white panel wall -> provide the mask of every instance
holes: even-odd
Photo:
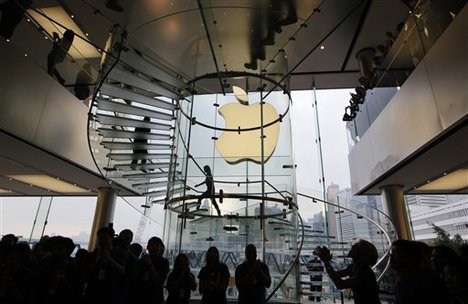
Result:
[[[73,95],[27,57],[18,53],[7,43],[1,40],[0,49],[1,63],[0,68],[0,128],[40,147],[91,170],[97,171],[88,148],[87,137],[87,120],[88,108]]]
[[[349,154],[349,159],[352,188],[355,193],[366,187],[374,180],[405,159],[468,113],[468,98],[467,94],[468,86],[468,37],[467,33],[468,7],[466,5],[446,31],[431,49],[425,58],[417,67],[401,88]]]

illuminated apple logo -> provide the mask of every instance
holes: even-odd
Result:
[[[216,148],[223,158],[229,163],[234,164],[243,161],[250,160],[260,164],[262,160],[261,151],[261,131],[259,127],[261,123],[261,104],[257,103],[249,105],[248,95],[244,90],[239,87],[233,86],[233,91],[235,96],[239,103],[234,102],[223,105],[218,111],[225,121],[225,129],[238,129],[240,130],[252,128],[258,128],[254,130],[234,132],[223,132],[216,142]],[[275,149],[279,137],[280,123],[278,120],[279,115],[276,109],[268,103],[263,103],[263,116],[264,126],[269,125],[264,128],[264,162],[268,161]]]

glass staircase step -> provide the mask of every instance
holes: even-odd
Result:
[[[317,292],[309,291],[303,291],[303,290],[299,292],[301,293],[299,294],[303,295],[307,295],[305,296],[311,295],[309,296],[314,296],[319,297],[317,296],[326,297],[340,297],[340,292],[321,292],[315,291]]]
[[[304,285],[313,286],[334,286],[336,285],[332,282],[328,281],[300,281],[300,284]]]
[[[172,140],[172,136],[168,134],[159,134],[143,132],[128,131],[124,130],[119,130],[104,128],[99,128],[98,131],[101,136],[105,138],[119,138],[132,139],[139,138],[137,139],[159,140]]]
[[[148,163],[144,164],[117,164],[113,166],[118,170],[128,171],[135,170],[150,170],[163,169],[167,169],[169,168],[169,164],[151,163]]]
[[[185,207],[187,210],[193,207],[199,206],[197,202],[186,202],[185,205]],[[175,207],[173,207],[173,210],[176,211],[181,212],[183,210],[184,204],[181,204]],[[201,210],[200,208],[199,210]]]
[[[150,196],[156,196],[164,194],[167,192],[167,189],[163,189],[165,190],[151,191],[142,193],[143,195]],[[174,193],[179,193],[183,191],[184,189],[184,187],[180,187],[182,188],[177,188],[172,190],[171,192]]]
[[[132,181],[143,180],[147,180],[155,178],[167,178],[169,173],[170,172],[152,172],[148,173],[137,173],[125,174],[121,176]]]
[[[101,143],[106,149],[113,150],[171,150],[172,146],[173,145],[167,144],[154,144],[150,143],[130,142],[120,142],[112,141],[114,142],[106,141],[102,141]]]
[[[151,201],[152,204],[157,204],[164,205],[166,200],[165,197],[160,197],[162,198],[158,198]]]
[[[162,82],[172,86],[176,88],[183,89],[185,88],[185,83],[180,79],[170,74],[166,71],[162,69],[157,66],[158,62],[152,62],[150,58],[145,58],[137,54],[133,51],[126,52],[122,52],[120,59],[121,61],[135,69],[153,77],[158,80]]]
[[[120,98],[133,101],[151,106],[157,107],[162,109],[173,110],[175,109],[175,105],[167,102],[160,99],[148,97],[132,91],[127,89],[105,83],[100,88],[101,94],[110,96],[116,98]]]
[[[118,117],[110,115],[102,114],[96,114],[96,118],[101,124],[119,126],[130,127],[149,128],[153,130],[169,131],[173,128],[171,125],[159,123],[151,122],[146,122],[141,120],[122,117]]]
[[[101,98],[97,100],[99,110],[109,111],[116,112],[133,115],[141,116],[145,116],[156,119],[165,120],[170,120],[168,121],[175,119],[172,113],[161,112],[142,108],[130,105],[123,103],[115,102],[107,100]]]
[[[108,156],[113,160],[125,160],[130,161],[136,159],[140,160],[145,159],[152,159],[157,160],[168,159],[172,158],[170,153],[119,153],[110,153],[106,156]]]
[[[162,186],[167,186],[168,182],[169,181],[158,181],[156,182],[147,182],[131,184],[133,185],[131,186],[139,189],[145,189],[154,188]],[[172,183],[176,183],[180,185],[182,184],[183,185],[182,181],[175,181]]]
[[[168,181],[160,181],[156,182],[142,183],[132,184],[132,187],[143,190],[151,189],[153,188],[166,187],[168,183]]]
[[[150,193],[154,191],[160,191],[162,190],[167,191],[168,187],[168,181],[161,181],[159,182],[152,182],[145,185],[142,185],[134,188],[141,190],[145,190],[145,193]],[[182,184],[177,187],[173,187],[175,186],[170,187],[169,192],[172,193],[180,193],[182,188],[184,188]],[[165,188],[163,189],[160,188]]]
[[[110,79],[120,82],[151,92],[155,93],[157,95],[163,96],[172,99],[178,99],[181,97],[176,93],[169,90],[160,85],[156,82],[153,82],[148,79],[145,79],[136,74],[126,70],[121,66],[117,66],[113,68],[108,77]]]
[[[167,193],[167,189],[162,189],[164,190],[152,191],[142,193],[143,195],[148,196],[158,196],[165,195]]]

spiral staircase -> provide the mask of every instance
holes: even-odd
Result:
[[[96,88],[89,114],[89,142],[93,157],[102,175],[106,177],[110,185],[117,183],[127,188],[136,194],[146,197],[139,229],[144,229],[152,204],[163,204],[174,194],[188,190],[187,185],[178,169],[178,159],[175,144],[178,114],[178,101],[189,95],[186,84],[189,80],[174,72],[152,58],[131,47],[125,46],[125,33],[121,33],[119,41],[109,41],[110,47],[106,50],[100,73],[101,77]],[[316,235],[307,225],[302,224],[297,242],[298,254],[291,262],[288,271],[283,270],[284,278],[270,290],[269,300],[279,290],[287,289],[285,281],[297,262],[300,266],[299,297],[306,299],[313,297],[329,298],[334,301],[343,297],[340,291],[336,290],[324,271],[316,268],[310,254],[317,245],[328,245],[336,257],[343,261],[343,265],[349,262],[345,256],[350,247],[342,242]],[[387,251],[378,262],[378,273],[383,275],[388,267]],[[315,283],[311,278],[318,275],[325,279]],[[309,197],[313,202],[330,203],[318,199]],[[311,286],[321,287],[314,290]],[[117,37],[115,32],[111,39]],[[384,231],[386,229],[375,223]]]
[[[177,178],[177,157],[174,144],[174,131],[177,113],[177,100],[183,97],[185,85],[184,79],[133,48],[124,47],[125,33],[120,34],[120,41],[111,40],[118,35],[115,33],[109,37],[108,45],[112,46],[106,50],[100,73],[101,77],[96,88],[89,114],[89,142],[94,160],[102,175],[106,177],[111,184],[115,182],[129,189],[136,194],[146,196],[145,215],[154,203],[164,203],[169,191],[176,192],[183,190],[183,181]]]

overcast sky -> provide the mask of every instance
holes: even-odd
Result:
[[[323,158],[326,186],[332,183],[337,184],[343,189],[350,186],[347,157],[348,153],[345,124],[342,119],[344,108],[348,103],[350,89],[342,90],[327,90],[317,91],[317,95]],[[318,197],[322,196],[322,186],[319,182],[320,174],[320,166],[317,155],[315,112],[313,105],[314,95],[312,91],[293,92],[293,106],[291,111],[293,134],[293,145],[297,167],[297,173],[296,177],[298,192]],[[77,239],[80,232],[83,239],[87,239],[92,223],[96,197],[81,198],[59,197],[53,199],[45,234],[59,234]],[[0,235],[12,233],[26,237],[30,236],[40,198],[12,198],[0,197]],[[128,203],[118,198],[114,218],[114,227],[117,232],[127,227],[136,232],[141,218],[143,198],[127,198]],[[142,241],[146,242],[149,237],[155,235],[162,236],[163,217],[162,206],[156,205],[153,209],[145,233],[142,237]],[[300,204],[300,211],[304,219],[311,217],[315,213],[321,210],[317,205]],[[39,225],[36,229],[39,233],[43,226]]]

